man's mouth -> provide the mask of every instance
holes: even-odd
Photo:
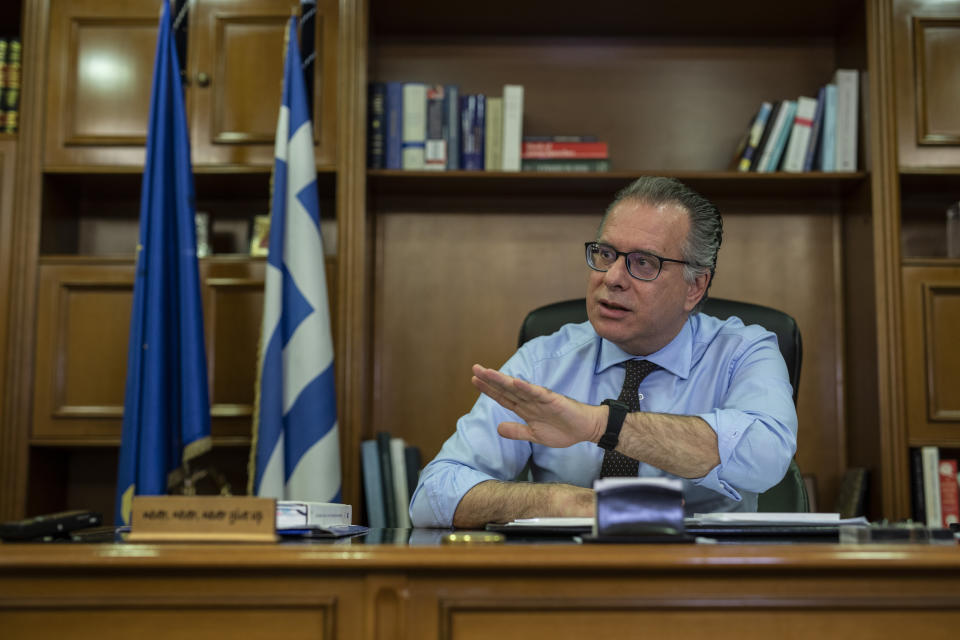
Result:
[[[613,301],[603,300],[599,301],[600,306],[605,309],[617,312],[627,312],[631,310],[629,308],[617,303]]]

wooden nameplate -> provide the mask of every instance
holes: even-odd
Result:
[[[276,528],[276,499],[241,496],[134,496],[132,501],[131,532],[126,539],[132,542],[273,542],[277,541]]]

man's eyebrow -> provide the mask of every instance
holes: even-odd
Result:
[[[607,241],[602,240],[598,240],[597,243],[609,246],[622,253],[642,253],[654,256],[660,258],[664,257],[659,253],[649,249],[637,248],[633,248],[625,250],[620,249],[611,243]]]

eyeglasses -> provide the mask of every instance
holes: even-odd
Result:
[[[643,251],[621,252],[609,245],[596,242],[585,242],[586,262],[591,269],[600,272],[606,272],[612,267],[620,256],[624,256],[628,274],[636,279],[644,281],[653,281],[659,276],[664,262],[673,262],[687,265],[691,264],[686,261],[662,257],[655,254]]]

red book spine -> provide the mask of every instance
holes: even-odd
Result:
[[[942,527],[947,527],[952,523],[960,522],[960,488],[958,488],[957,467],[957,461],[952,459],[941,459],[939,463],[939,474],[941,501]]]
[[[582,159],[608,159],[607,142],[522,142],[521,157],[525,159],[567,159],[571,158]]]

